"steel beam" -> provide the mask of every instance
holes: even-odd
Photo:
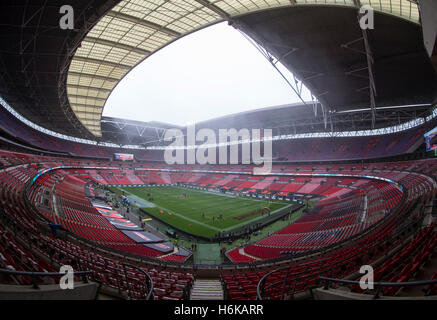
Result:
[[[112,90],[113,89],[109,89],[98,87],[87,86],[77,85],[67,84],[67,90],[68,88],[77,89],[92,90],[96,90],[110,93]]]
[[[116,68],[123,69],[128,71],[134,67],[132,66],[126,65],[109,61],[92,58],[88,57],[84,57],[76,55],[75,55],[72,61],[73,62],[77,61],[87,63],[94,63],[100,65],[104,65]]]
[[[90,74],[86,73],[72,72],[68,72],[68,75],[79,76],[77,77],[93,78],[106,81],[113,82],[117,82],[121,80],[117,78],[103,76]]]
[[[182,35],[178,32],[173,30],[155,23],[142,19],[123,13],[120,12],[110,11],[107,14],[108,17],[116,18],[146,27],[165,33],[170,36],[175,37],[179,37]]]
[[[83,42],[89,42],[98,44],[110,47],[112,47],[125,50],[130,52],[134,52],[141,55],[147,56],[151,54],[151,52],[147,50],[132,46],[114,41],[112,41],[104,39],[96,38],[89,36],[85,38]]]
[[[211,3],[207,0],[194,0],[197,2],[212,11],[219,15],[222,18],[226,20],[231,21],[231,16],[226,12],[217,6]]]
[[[372,118],[372,129],[374,128],[376,119],[376,114],[375,110],[376,104],[376,94],[377,96],[375,81],[373,63],[374,65],[373,53],[372,53],[368,39],[367,29],[362,29],[364,43],[366,54],[367,66],[368,64],[369,83],[370,103]],[[358,17],[358,24],[362,15],[362,14],[359,14]]]
[[[91,99],[101,101],[106,101],[107,99],[108,98],[103,98],[91,96],[87,96],[74,94],[68,94],[69,97],[73,97],[85,99]],[[73,102],[72,104],[74,104]]]

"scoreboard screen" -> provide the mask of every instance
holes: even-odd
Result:
[[[437,150],[437,127],[424,134],[426,146],[426,150],[428,151]]]
[[[127,161],[133,161],[134,159],[134,155],[132,154],[126,154],[118,153],[114,153],[114,160]]]

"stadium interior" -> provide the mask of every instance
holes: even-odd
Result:
[[[0,6],[0,229],[0,299],[235,300],[373,300],[437,300],[437,146],[433,137],[437,134],[437,2],[422,0],[262,0],[191,0],[169,1],[133,0],[74,0],[74,29],[64,29],[59,26],[61,1],[2,0]],[[290,89],[298,93],[303,85],[313,93],[313,100],[264,108],[223,116],[195,124],[197,129],[209,129],[218,134],[220,129],[250,130],[260,128],[272,129],[272,171],[255,175],[256,163],[243,163],[243,148],[253,148],[256,141],[239,141],[237,163],[220,164],[219,150],[234,151],[231,144],[213,146],[215,163],[169,164],[164,158],[172,143],[164,136],[176,126],[151,119],[129,120],[102,115],[107,99],[126,74],[152,54],[188,34],[224,21],[250,39],[274,66],[279,60],[295,77]],[[361,6],[370,5],[374,10],[375,29],[360,28]],[[76,284],[73,291],[58,288],[66,265],[72,267]],[[373,286],[362,288],[363,265],[373,269]],[[187,137],[189,126],[176,127]]]

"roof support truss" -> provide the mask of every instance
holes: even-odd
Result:
[[[131,66],[115,63],[109,61],[96,59],[87,57],[83,57],[75,55],[74,60],[77,61],[87,63],[94,63],[99,65],[101,64],[116,68],[125,69],[125,70],[129,70],[132,68]]]
[[[125,14],[121,12],[120,12],[111,11],[107,13],[107,16],[119,19],[126,21],[146,27],[165,33],[170,36],[174,37],[178,37],[182,35],[180,33],[173,30],[152,22],[137,18],[133,16]]]
[[[375,126],[376,116],[375,106],[376,108],[376,102],[375,98],[377,94],[376,89],[374,73],[374,61],[373,54],[371,50],[369,42],[368,37],[367,29],[361,29],[362,31],[365,50],[366,54],[367,66],[369,78],[369,83],[370,103],[372,119],[372,130]],[[358,18],[358,23],[363,15],[359,13]]]
[[[351,76],[368,79],[369,85],[364,87],[357,90],[357,92],[361,92],[368,89],[369,90],[371,115],[372,115],[372,129],[374,128],[376,120],[376,114],[375,110],[376,102],[376,89],[374,71],[374,61],[373,54],[370,47],[367,30],[360,27],[362,33],[362,37],[341,45],[342,48],[350,50],[356,53],[361,54],[366,56],[366,66],[358,68],[345,72],[346,75]],[[353,46],[359,43],[363,44],[364,51]],[[358,10],[357,22],[360,23],[360,19],[364,16]],[[367,71],[364,75],[363,71]]]
[[[226,20],[231,21],[231,16],[227,13],[215,5],[211,3],[207,0],[194,0],[197,2],[212,11],[219,15],[222,18]]]
[[[112,90],[99,87],[86,86],[78,85],[67,84],[67,87],[74,89],[92,90],[96,90],[104,92],[110,93]]]
[[[80,73],[71,71],[67,74],[74,76],[75,76],[94,79],[93,78],[100,80],[109,81],[110,81],[115,83],[119,81],[119,79],[105,76],[96,75],[84,73]]]
[[[91,37],[86,37],[85,41],[103,45],[117,48],[122,49],[127,51],[131,51],[139,54],[142,55],[148,56],[151,52],[143,49],[131,46],[117,42],[104,39],[97,38]]]
[[[102,101],[106,101],[106,98],[97,97],[93,96],[86,96],[75,94],[70,94],[69,96],[71,97],[78,98],[94,100]],[[74,104],[73,102],[72,104]]]
[[[294,84],[280,71],[277,65],[280,59],[275,58],[266,48],[263,44],[257,41],[250,37],[240,29],[238,29],[243,36],[268,60],[273,67],[281,76],[299,98],[302,102],[302,103],[306,105],[306,103],[302,96],[301,91],[299,88],[299,80],[294,76]],[[296,48],[291,48],[291,50],[285,54],[288,55],[297,50]],[[300,88],[302,90],[302,84]]]

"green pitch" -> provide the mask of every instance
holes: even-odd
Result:
[[[278,201],[273,202],[267,200],[242,197],[235,197],[217,194],[179,187],[129,187],[127,188],[117,188],[124,190],[126,195],[132,195],[145,200],[154,204],[154,207],[143,207],[144,210],[163,221],[177,228],[199,236],[212,237],[219,232],[228,231],[241,226],[257,219],[269,212],[271,213],[290,204]],[[149,201],[151,197],[153,200]]]

